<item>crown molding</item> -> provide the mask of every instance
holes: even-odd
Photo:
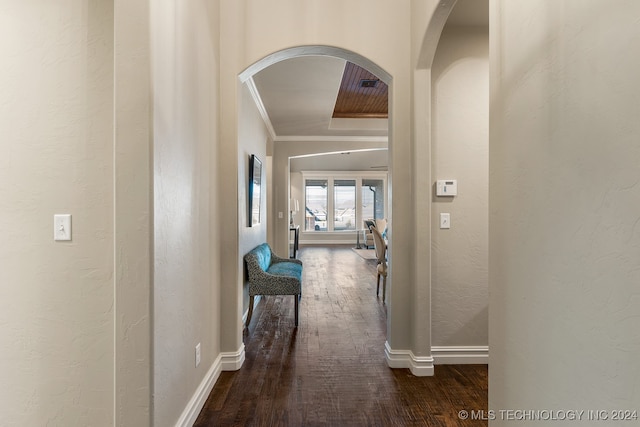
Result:
[[[245,82],[257,108],[262,118],[272,140],[276,141],[276,134],[271,121],[262,100],[253,78],[249,77]]]

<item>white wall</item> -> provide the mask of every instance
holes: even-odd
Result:
[[[640,3],[633,1],[558,1],[514,2],[510,0],[492,1],[491,27],[490,226],[490,339],[489,404],[492,409],[524,409],[637,410],[640,406],[638,383],[640,376],[640,301],[639,297],[640,269],[640,186],[639,182],[640,88],[638,81],[640,33]],[[499,419],[491,425],[531,425],[531,421],[510,422]],[[617,424],[611,420],[578,423],[582,425]],[[567,425],[558,420],[544,425]]]
[[[217,211],[218,182],[212,171],[217,158],[218,104],[217,11],[215,4],[205,1],[184,2],[172,0],[153,3],[152,14],[153,29],[154,157],[154,279],[154,426],[173,426],[220,353],[219,338],[219,253]],[[195,368],[195,347],[200,342],[202,363]]]
[[[454,197],[435,197],[434,187],[426,189],[434,194],[432,208],[432,346],[488,346],[488,176],[489,76],[488,27],[446,26],[442,33],[432,67],[432,184],[438,179],[458,179],[458,195]],[[451,213],[451,229],[440,229],[439,216],[441,212]]]
[[[114,55],[113,6],[111,2],[71,1],[61,4],[32,0],[0,4],[0,117],[0,228],[3,233],[0,250],[0,425],[112,425],[114,421],[114,180],[113,85]],[[73,240],[69,242],[53,242],[53,214],[72,213]]]
[[[269,162],[267,162],[267,141],[270,135],[246,84],[241,88],[240,123],[238,137],[238,202],[239,254],[240,262],[243,263],[242,257],[256,246],[267,241],[267,231],[269,218],[272,213],[267,210],[267,202],[270,190],[266,184]],[[249,158],[254,154],[262,161],[262,177],[260,214],[261,218],[260,224],[249,226],[248,199],[249,169]],[[242,277],[243,291],[243,313],[248,310],[248,285],[246,277]]]
[[[114,287],[115,297],[112,303],[114,307],[115,377],[115,425],[149,425],[151,421],[152,389],[152,326],[151,299],[153,283],[152,235],[153,229],[153,186],[152,155],[150,49],[149,6],[147,0],[114,0],[114,91],[106,98],[114,100],[114,216],[114,250],[115,258]]]

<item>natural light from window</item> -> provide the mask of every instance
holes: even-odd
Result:
[[[334,179],[334,231],[356,230],[356,184],[355,180],[344,180]]]
[[[363,219],[380,219],[385,218],[386,196],[386,176],[377,173],[373,175],[367,172],[346,174],[344,172],[336,173],[327,172],[320,176],[314,172],[312,176],[304,173],[304,231],[315,232],[351,232],[363,229]]]

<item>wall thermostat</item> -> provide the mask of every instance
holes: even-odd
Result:
[[[436,185],[436,196],[457,196],[457,180],[437,180]]]

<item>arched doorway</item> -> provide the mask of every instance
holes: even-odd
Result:
[[[271,191],[269,196],[272,208],[268,210],[267,224],[270,230],[268,236],[274,236],[272,244],[277,253],[287,253],[289,244],[288,209],[290,198],[289,190],[291,187],[289,169],[290,152],[278,152],[272,149],[268,156],[266,163],[273,172],[273,176],[267,175],[267,180],[270,184]],[[358,66],[374,75],[391,89],[393,81],[392,75],[374,62],[363,56],[348,50],[329,46],[316,45],[318,46],[301,46],[282,50],[269,55],[251,65],[238,75],[240,84],[254,85],[253,78],[263,71],[287,61],[307,57],[325,57],[336,58]],[[382,139],[386,148],[391,152],[393,145],[393,139],[388,125],[385,125],[385,137],[371,138],[378,143],[374,149],[379,149]],[[344,143],[339,137],[329,138],[332,149],[327,147],[326,151],[339,150],[345,149],[339,145]],[[366,141],[352,138],[352,142],[356,145],[361,144],[356,149],[364,149],[369,148]],[[391,298],[387,305],[389,314],[393,311],[393,302]],[[278,138],[271,126],[267,126],[270,130],[272,140]],[[388,280],[388,288],[392,289],[392,279],[391,274]],[[390,97],[388,103],[389,116],[392,116]],[[391,209],[387,209],[387,217],[391,223]],[[388,173],[390,183],[393,171],[390,167]],[[245,155],[241,154],[238,162],[244,162]],[[390,245],[390,260],[393,244],[391,240]],[[389,184],[388,191],[390,195],[393,190]],[[263,113],[263,118],[267,117],[268,122],[268,115]],[[244,227],[241,220],[239,227]],[[392,232],[388,233],[392,240]],[[353,243],[356,240],[354,234]]]

